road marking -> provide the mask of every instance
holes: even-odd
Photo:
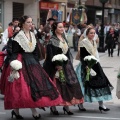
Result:
[[[102,117],[98,117],[86,116],[71,116],[73,117],[86,118],[91,119],[89,118],[94,119],[98,119],[105,120],[103,119],[108,120],[106,119],[115,120],[120,120],[120,118],[112,118]]]
[[[0,114],[6,114],[6,112],[0,112]]]

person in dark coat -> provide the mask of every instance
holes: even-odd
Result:
[[[105,43],[107,44],[108,54],[109,58],[110,56],[113,57],[113,52],[115,41],[116,36],[115,35],[115,31],[113,27],[111,27],[108,32],[106,36],[106,38]]]

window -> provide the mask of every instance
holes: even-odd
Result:
[[[120,7],[120,0],[118,0],[118,4]]]
[[[111,1],[111,0],[109,0],[109,4],[113,3]]]
[[[24,4],[23,3],[19,3],[13,2],[13,18],[19,18],[24,15]]]

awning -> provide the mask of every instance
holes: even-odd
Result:
[[[40,2],[40,9],[57,9],[58,11],[59,4],[55,2]]]

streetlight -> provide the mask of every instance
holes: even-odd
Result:
[[[80,6],[80,0],[79,1],[78,5],[79,4]]]
[[[102,21],[101,25],[100,38],[99,46],[98,51],[101,52],[105,52],[104,45],[104,13],[105,3],[109,2],[107,1],[109,0],[99,0],[102,4]]]

